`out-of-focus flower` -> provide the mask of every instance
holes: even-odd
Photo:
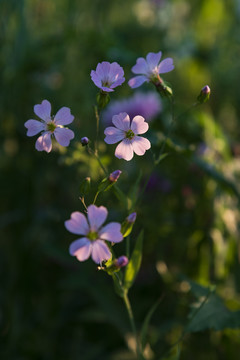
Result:
[[[120,176],[122,172],[121,170],[116,170],[114,171],[109,175],[108,180],[111,182],[116,182]]]
[[[142,134],[146,132],[149,127],[144,118],[139,115],[134,117],[130,125],[130,119],[128,113],[121,113],[112,117],[112,122],[116,127],[107,127],[104,132],[106,136],[104,140],[107,144],[114,144],[121,141],[118,145],[115,151],[115,156],[120,159],[124,159],[128,161],[132,159],[134,152],[141,156],[145,154],[146,150],[150,149],[151,145],[148,139],[138,136],[138,134]]]
[[[136,64],[132,68],[132,72],[135,74],[140,74],[140,75],[132,78],[127,82],[131,88],[136,88],[140,86],[145,82],[153,82],[155,85],[162,84],[162,81],[159,75],[165,73],[172,71],[174,69],[173,60],[172,58],[166,58],[160,62],[161,57],[163,52],[159,51],[161,52],[155,53],[149,52],[146,59],[142,58],[138,58]]]
[[[95,72],[93,69],[91,72],[91,78],[95,85],[99,88],[104,92],[113,92],[115,87],[119,86],[120,85],[125,81],[123,68],[117,63],[116,62],[112,63],[107,62],[103,62],[98,64]]]
[[[137,92],[132,96],[128,98],[121,100],[112,101],[108,106],[104,112],[102,116],[103,121],[108,125],[110,124],[112,119],[113,115],[117,114],[121,112],[126,112],[132,118],[136,116],[136,115],[140,115],[145,118],[147,122],[151,120],[160,113],[162,107],[160,98],[156,92],[150,91],[152,92]]]
[[[76,256],[79,261],[85,261],[91,256],[95,263],[99,264],[106,260],[110,259],[111,253],[104,240],[115,243],[120,243],[123,239],[121,232],[121,224],[116,222],[112,222],[102,227],[102,226],[106,219],[109,211],[103,206],[98,207],[94,205],[90,205],[87,210],[87,218],[81,212],[72,212],[70,220],[65,221],[65,226],[67,230],[74,234],[80,235],[84,236],[71,243],[69,251],[72,256]]]
[[[34,105],[34,112],[42,121],[35,120],[31,119],[25,122],[24,126],[28,129],[27,136],[33,136],[41,132],[41,136],[37,140],[35,144],[35,148],[39,151],[45,151],[49,153],[52,148],[52,143],[51,139],[53,135],[58,143],[63,146],[69,146],[70,140],[74,138],[74,132],[71,130],[62,126],[72,123],[74,117],[68,107],[63,107],[59,110],[55,116],[51,116],[51,105],[49,101],[43,100],[41,104]]]

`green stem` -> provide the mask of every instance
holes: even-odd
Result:
[[[136,343],[136,347],[137,357],[138,360],[143,360],[143,357],[140,351],[139,341],[138,340],[136,328],[133,314],[130,302],[128,296],[126,289],[124,292],[123,298],[125,306],[127,310],[130,322],[135,339]]]
[[[96,201],[99,194],[99,191],[97,191],[93,201],[93,203],[94,205]]]
[[[106,169],[102,163],[100,158],[97,152],[96,154],[96,151],[93,151],[88,145],[88,152],[97,159],[98,162],[101,168],[105,174],[106,175],[108,175],[108,173]]]
[[[96,136],[95,149],[95,153],[98,154],[98,145],[99,129],[99,116],[98,107],[96,106],[94,106],[95,115],[96,119]]]
[[[127,236],[126,241],[126,255],[128,259],[130,255],[130,240],[129,236]]]

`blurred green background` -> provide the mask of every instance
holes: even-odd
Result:
[[[84,211],[79,198],[79,186],[84,177],[91,176],[95,187],[103,177],[95,160],[90,160],[79,142],[82,135],[94,140],[95,130],[94,106],[97,90],[90,78],[90,72],[101,61],[116,61],[124,68],[127,81],[132,76],[131,69],[138,57],[161,50],[164,57],[174,58],[175,70],[164,77],[172,84],[175,96],[175,112],[177,116],[193,104],[202,87],[208,83],[212,91],[210,102],[178,118],[171,137],[165,148],[168,156],[157,166],[141,201],[135,209],[138,214],[131,242],[144,227],[144,252],[142,268],[130,295],[138,327],[153,302],[165,295],[154,315],[149,331],[147,355],[148,359],[161,359],[171,344],[177,341],[186,322],[190,304],[194,301],[188,278],[204,285],[216,284],[218,293],[230,310],[240,310],[239,184],[240,168],[239,117],[240,105],[240,4],[239,0],[171,0],[57,0],[0,0],[0,77],[1,81],[0,104],[0,165],[1,197],[0,208],[1,248],[0,252],[1,274],[0,299],[0,355],[3,360],[95,360],[133,360],[130,326],[121,299],[115,295],[110,276],[97,270],[93,261],[80,263],[68,255],[68,246],[75,238],[64,229],[64,222],[74,210]],[[37,152],[34,147],[36,137],[28,139],[24,125],[25,120],[35,118],[33,107],[44,99],[48,99],[52,104],[54,114],[62,106],[70,107],[75,118],[72,128],[75,132],[75,140],[68,149],[59,149],[49,154]],[[227,329],[216,331],[207,329],[186,335],[183,342],[180,359],[212,360],[239,359],[240,347],[240,330]],[[100,146],[102,159],[110,171],[120,168],[123,172],[118,184],[130,197],[135,193],[131,187],[141,172],[140,188],[151,171],[152,155],[150,151],[142,158],[136,157],[129,163],[113,159],[113,145],[107,155],[101,126]],[[150,125],[149,137],[152,141],[152,151],[157,151],[168,129],[171,111],[167,102],[163,100],[161,113]],[[107,206],[111,212],[109,218],[120,222],[129,214],[115,198],[113,191],[100,196],[96,204]],[[110,96],[116,100],[134,94],[126,82]],[[126,251],[122,243],[117,250],[119,256]],[[148,90],[152,87],[146,83],[141,89]]]

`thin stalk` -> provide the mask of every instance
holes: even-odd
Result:
[[[106,169],[102,163],[100,158],[99,157],[98,153],[95,152],[97,151],[93,151],[88,145],[88,152],[97,159],[98,162],[101,168],[105,174],[106,175],[108,175],[108,173]]]
[[[132,331],[134,335],[136,341],[136,345],[137,359],[142,360],[143,358],[141,354],[140,349],[137,333],[135,323],[133,314],[132,309],[128,296],[126,289],[124,292],[123,298],[125,306],[127,310],[130,322],[132,329]]]
[[[94,205],[96,201],[99,194],[99,191],[97,191],[94,198],[93,202],[93,206]]]
[[[130,255],[130,240],[129,236],[127,236],[126,241],[126,255],[128,259]]]
[[[99,129],[99,116],[98,107],[96,106],[94,106],[95,115],[96,119],[96,135],[95,148],[95,152],[97,156],[98,153],[98,145]]]

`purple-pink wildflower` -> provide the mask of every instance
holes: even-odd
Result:
[[[28,129],[27,136],[33,136],[41,132],[41,136],[37,140],[35,144],[35,148],[39,151],[45,151],[49,153],[52,148],[52,143],[51,138],[53,135],[58,143],[63,146],[69,146],[70,140],[74,138],[74,132],[71,130],[62,126],[72,123],[74,117],[68,107],[63,107],[59,110],[55,116],[51,116],[51,105],[49,101],[43,100],[41,104],[34,105],[34,113],[43,121],[35,120],[31,119],[25,122],[24,126]]]
[[[151,53],[153,52],[148,53],[146,59],[142,58],[143,57],[138,58],[136,64],[132,68],[132,72],[135,74],[140,74],[140,75],[132,78],[127,82],[131,88],[136,88],[140,86],[145,82],[152,82],[156,84],[161,81],[159,74],[170,72],[174,69],[173,60],[172,58],[166,58],[160,62],[161,57],[163,53],[161,51],[157,53]]]
[[[87,218],[81,212],[72,212],[70,220],[65,221],[65,226],[67,230],[74,234],[80,235],[84,236],[71,243],[69,251],[72,256],[76,256],[79,261],[86,261],[91,255],[92,259],[95,263],[99,264],[111,257],[111,253],[104,240],[116,243],[122,242],[123,238],[121,231],[121,224],[116,222],[112,222],[102,227],[102,226],[106,219],[109,211],[103,206],[98,207],[94,205],[90,205],[87,210]]]
[[[143,116],[148,123],[150,121],[160,113],[162,106],[160,98],[156,92],[150,91],[145,93],[137,91],[133,96],[119,100],[112,100],[103,113],[102,118],[105,124],[110,125],[113,115],[117,114],[121,112],[126,112],[132,118],[137,115]]]
[[[107,127],[104,132],[106,136],[104,140],[107,144],[114,144],[121,141],[118,145],[115,151],[115,156],[120,159],[124,159],[128,161],[132,159],[134,152],[141,156],[145,154],[146,150],[150,149],[151,145],[148,139],[137,135],[145,133],[148,130],[149,126],[145,121],[143,117],[139,115],[133,118],[130,125],[130,116],[126,113],[121,113],[112,117],[112,122],[116,127]]]
[[[119,86],[125,81],[123,68],[117,63],[116,62],[110,63],[105,61],[101,63],[98,63],[96,70],[96,71],[92,70],[90,75],[92,80],[96,86],[105,92],[113,92],[115,87]]]

